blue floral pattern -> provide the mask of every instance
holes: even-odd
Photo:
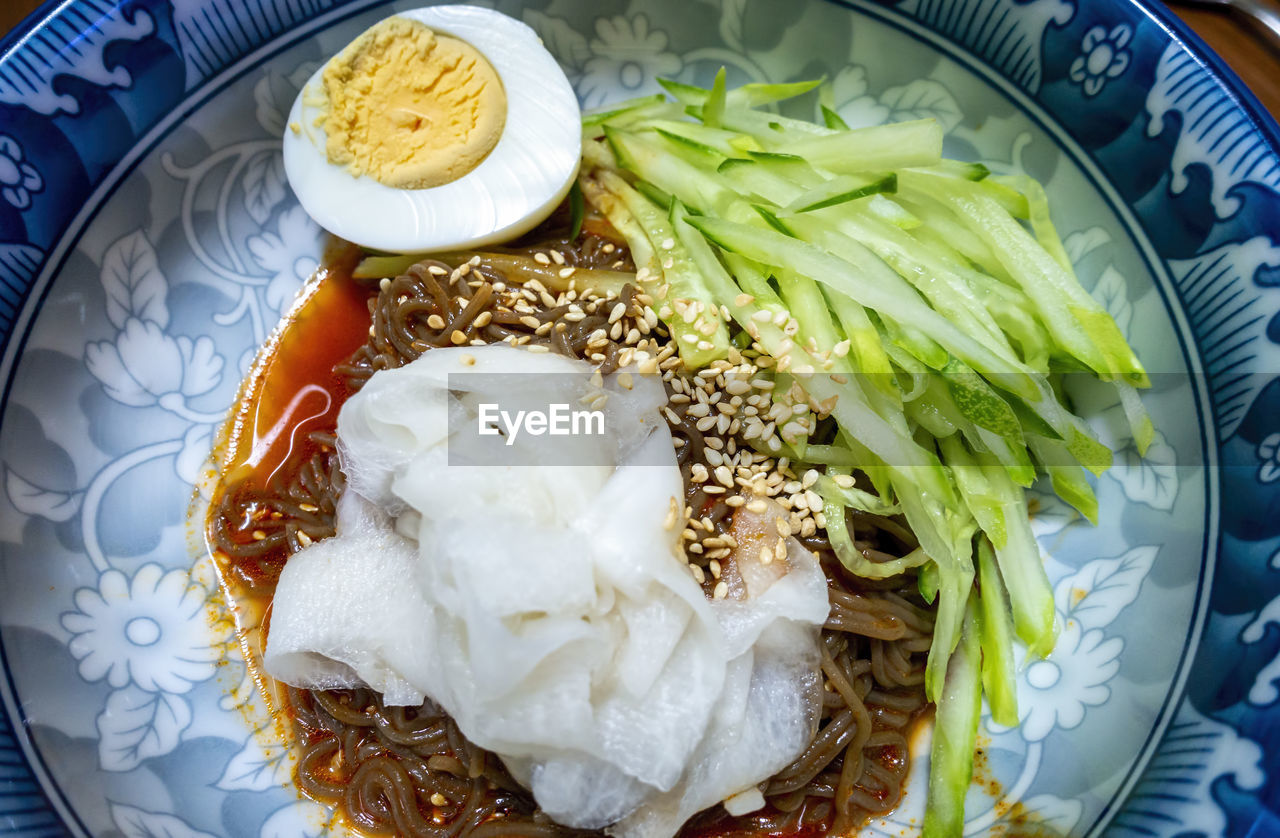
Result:
[[[1125,48],[1132,37],[1132,28],[1125,24],[1120,24],[1108,31],[1105,27],[1097,26],[1087,32],[1082,42],[1081,53],[1070,65],[1069,76],[1072,81],[1082,85],[1085,95],[1094,96],[1100,92],[1107,80],[1119,77],[1129,67],[1131,55]]]
[[[37,170],[29,163],[24,161],[21,146],[10,136],[0,134],[0,197],[16,209],[23,210],[30,206],[32,194],[41,191],[43,187],[43,180]]]
[[[1168,15],[1121,0],[816,0],[782,6],[731,0],[491,0],[538,31],[588,105],[653,91],[659,75],[705,83],[722,64],[736,83],[828,76],[825,102],[853,126],[931,116],[947,129],[952,153],[1046,181],[1070,259],[1158,378],[1146,398],[1160,429],[1146,457],[1139,457],[1117,401],[1090,401],[1092,421],[1117,452],[1116,466],[1096,483],[1103,517],[1097,530],[1044,491],[1033,523],[1046,557],[1063,635],[1053,656],[1019,670],[1020,727],[1006,730],[985,719],[986,765],[1001,793],[971,799],[966,834],[1035,823],[1056,835],[1097,835],[1110,815],[1114,834],[1231,836],[1280,832],[1272,804],[1280,785],[1280,658],[1275,653],[1280,614],[1280,246],[1270,222],[1280,210],[1280,132],[1183,46]],[[317,264],[323,238],[287,190],[277,138],[298,85],[324,57],[387,9],[377,0],[73,0],[0,54],[0,334],[9,353],[0,425],[0,696],[13,728],[0,725],[0,771],[0,835],[51,835],[54,810],[75,834],[308,837],[330,834],[329,815],[288,788],[293,762],[233,644],[212,568],[188,522],[188,499],[207,497],[211,440],[256,349]],[[901,810],[868,828],[873,834],[902,835],[923,803],[923,772],[915,771]],[[26,49],[53,57],[32,75],[14,57]]]
[[[1262,461],[1258,471],[1258,480],[1262,483],[1270,483],[1280,479],[1280,432],[1269,434],[1259,445],[1257,452],[1258,459]]]
[[[659,77],[674,77],[682,67],[682,59],[667,50],[669,43],[668,34],[662,29],[651,26],[648,15],[641,13],[631,17],[598,18],[595,23],[594,35],[588,43],[591,57],[586,60],[577,90],[585,106],[600,105],[620,89],[632,95],[651,90]]]

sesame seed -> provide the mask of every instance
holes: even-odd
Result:
[[[711,429],[716,424],[716,418],[709,416],[698,420],[695,424],[696,429],[701,432],[705,432]]]
[[[447,274],[448,270],[438,265],[431,265],[427,267],[427,271],[434,276],[442,276]]]
[[[631,375],[625,371],[618,374],[617,379],[620,386],[624,389],[630,391],[633,387],[633,380]]]
[[[565,265],[565,257],[559,250],[551,250],[550,255],[553,261],[558,265]]]
[[[527,345],[527,351],[537,354],[547,353],[551,350],[547,346],[538,344],[539,345]]]
[[[787,547],[785,541],[779,540],[775,542],[773,553],[774,553],[774,558],[778,560],[785,560],[787,553]]]
[[[717,583],[713,592],[713,598],[719,600],[725,599],[728,592],[728,587],[726,582],[722,580]]]
[[[567,267],[561,269],[558,273],[561,278],[566,279],[572,276],[576,271],[576,267]]]
[[[746,506],[747,510],[755,514],[762,514],[767,510],[767,505],[765,501],[761,499],[756,499],[749,502]]]
[[[467,339],[466,335],[461,331],[455,329],[449,337],[452,344],[459,345],[466,343]]]
[[[691,574],[696,582],[700,585],[705,583],[706,579],[705,573],[701,567],[691,563],[689,566]]]
[[[807,490],[805,493],[805,497],[809,508],[814,511],[817,512],[823,509],[823,502],[820,496],[815,492],[811,490]]]
[[[445,806],[448,802],[447,798],[438,792],[434,792],[430,797],[430,801],[434,806],[441,807]]]
[[[771,564],[774,558],[773,552],[768,545],[763,545],[760,549],[759,559],[761,564],[766,565]]]
[[[720,579],[722,571],[720,562],[714,558],[707,564],[713,578]]]
[[[463,354],[460,358],[461,363],[465,366],[474,366],[476,362],[476,358],[470,354]]]
[[[792,535],[792,529],[786,520],[780,516],[775,519],[775,527],[779,536],[784,539]]]

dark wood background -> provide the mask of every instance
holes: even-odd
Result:
[[[1275,118],[1280,119],[1280,46],[1265,41],[1232,15],[1214,10],[1194,9],[1176,6],[1175,10],[1235,71],[1253,91]],[[0,0],[0,32],[7,32],[40,4],[40,0]],[[1280,11],[1280,0],[1262,0],[1274,5]]]

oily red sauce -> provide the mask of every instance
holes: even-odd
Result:
[[[253,414],[236,431],[241,440],[233,468],[244,469],[234,475],[263,488],[274,483],[292,467],[308,458],[314,449],[307,436],[314,431],[333,431],[339,410],[351,391],[333,369],[368,340],[370,321],[368,300],[377,293],[377,286],[352,279],[351,274],[360,254],[352,248],[343,248],[323,271],[303,306],[283,328],[269,351],[256,394],[246,402]]]
[[[333,434],[339,410],[352,391],[333,369],[352,355],[368,338],[370,323],[369,300],[377,294],[377,285],[356,280],[350,275],[361,255],[352,245],[334,246],[292,317],[270,339],[241,393],[239,408],[231,424],[221,487],[230,492],[231,508],[242,509],[247,519],[228,531],[234,539],[247,544],[255,532],[253,516],[266,513],[260,499],[273,494],[321,449],[311,435],[317,433]],[[288,555],[283,547],[253,561],[240,561],[228,556],[219,557],[232,577],[253,586],[273,580]]]

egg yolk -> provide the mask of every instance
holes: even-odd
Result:
[[[355,176],[367,175],[390,187],[410,189],[428,188],[451,182],[473,170],[494,149],[504,129],[507,109],[506,95],[496,71],[484,56],[467,42],[435,31],[415,20],[393,17],[369,29],[329,62],[322,76],[328,107],[321,123],[326,135],[326,154],[331,163],[344,166]]]

